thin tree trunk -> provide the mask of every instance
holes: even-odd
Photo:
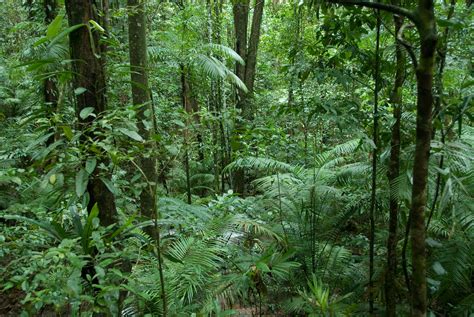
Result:
[[[405,68],[405,58],[403,50],[400,43],[396,43],[396,69],[394,86],[390,98],[390,103],[393,108],[393,115],[395,122],[391,131],[391,145],[388,175],[390,186],[390,201],[389,224],[389,234],[387,242],[387,267],[385,281],[385,289],[386,313],[387,317],[396,317],[397,289],[396,284],[397,270],[397,254],[396,250],[398,238],[397,239],[398,217],[399,203],[397,197],[398,188],[394,186],[394,181],[399,177],[400,167],[400,157],[401,143],[400,136],[402,103],[402,88],[404,80]],[[403,18],[399,16],[394,16],[395,36],[403,25]]]
[[[243,81],[247,88],[247,92],[240,89],[237,90],[237,102],[236,107],[240,109],[243,120],[237,120],[236,125],[235,133],[240,133],[244,130],[245,120],[251,120],[253,116],[253,110],[250,105],[250,100],[253,96],[253,91],[255,79],[258,47],[260,39],[261,25],[263,16],[264,0],[256,0],[252,18],[252,22],[249,39],[247,39],[250,0],[234,0],[233,8],[233,12],[235,32],[235,44],[236,52],[245,60],[245,65],[241,65],[240,63],[236,63],[236,75]],[[237,193],[244,194],[245,190],[245,173],[243,169],[238,169],[234,175],[234,189]],[[238,136],[234,136],[236,140],[236,144],[235,151],[241,151],[243,147]]]
[[[373,124],[373,138],[374,148],[372,154],[372,179],[371,194],[370,217],[369,251],[369,313],[373,316],[374,310],[374,282],[373,284],[374,266],[375,240],[375,213],[377,204],[376,199],[376,190],[378,150],[378,105],[380,85],[380,37],[381,19],[380,12],[378,9],[375,15],[377,15],[376,38],[375,63],[375,70],[374,78],[375,82],[374,97]]]
[[[92,117],[88,117],[84,119],[80,118],[79,114],[85,107],[93,107],[95,114],[99,117],[103,115],[106,110],[106,89],[105,74],[103,66],[100,55],[99,34],[95,31],[90,31],[86,25],[92,20],[97,21],[97,16],[92,0],[66,0],[65,3],[70,27],[82,24],[83,26],[69,33],[69,37],[70,53],[73,67],[74,89],[81,88],[85,88],[84,92],[76,96],[77,104],[77,114],[79,119],[79,123],[85,134],[81,141],[86,144],[99,137],[89,130],[92,125]],[[97,203],[99,210],[99,218],[102,225],[107,226],[117,222],[117,214],[114,197],[112,193],[100,178],[101,177],[109,178],[109,175],[102,175],[98,166],[105,165],[109,165],[110,161],[104,152],[97,157],[97,166],[92,173],[88,183],[87,189],[89,196],[88,212],[90,212],[93,206]]]
[[[438,46],[437,72],[436,76],[435,87],[436,94],[434,97],[434,103],[433,120],[437,120],[441,121],[440,126],[444,125],[443,124],[441,116],[442,114],[442,97],[444,91],[443,80],[443,75],[446,62],[446,56],[448,48],[448,42],[450,27],[446,26],[443,33],[441,38],[439,39]],[[449,4],[450,5],[446,19],[448,22],[453,17],[456,1],[455,0],[451,0]],[[432,138],[434,139],[436,133],[436,129],[434,126],[433,129]]]
[[[144,2],[139,0],[128,0],[129,47],[130,68],[133,104],[139,108],[138,113],[138,126],[139,132],[145,141],[151,141],[150,137],[153,132],[153,128],[151,131],[146,129],[144,122],[148,119],[146,113],[150,116],[153,112],[151,109],[151,102],[148,78],[147,64],[146,18],[144,10]],[[143,171],[151,183],[152,190],[144,189],[140,196],[140,205],[142,215],[152,218],[156,210],[155,201],[157,175],[156,168],[155,159],[142,155],[139,159],[140,167]],[[152,122],[155,119],[151,118]]]
[[[247,54],[247,35],[249,12],[249,0],[234,0],[233,9],[234,26],[235,36],[235,50],[245,61]],[[234,191],[237,193],[243,194],[245,189],[245,174],[243,169],[237,169],[233,175]],[[244,129],[244,122],[240,119],[236,120],[234,134],[233,138],[235,139],[233,150],[236,152],[242,151],[243,147],[239,138],[239,134],[242,134]],[[241,114],[244,118],[246,113],[245,102],[246,93],[238,88],[237,91],[237,100],[236,107],[241,110]],[[242,65],[236,61],[236,74],[245,84],[245,65]]]
[[[145,0],[127,0],[128,11],[129,51],[132,94],[133,104],[139,108],[138,113],[138,124],[139,132],[145,141],[152,143],[152,149],[157,148],[150,136],[155,132],[156,126],[148,79],[147,42],[146,38],[147,34],[145,4]],[[143,190],[140,196],[140,207],[142,215],[154,220],[154,228],[147,231],[155,239],[159,268],[159,273],[161,292],[163,316],[167,316],[167,305],[164,281],[160,240],[160,232],[157,224],[158,214],[156,202],[156,183],[158,179],[158,175],[156,169],[156,161],[154,157],[143,155],[139,158],[139,166],[146,179],[147,186]],[[148,131],[144,123],[147,119],[147,113],[151,116],[152,128]],[[107,3],[108,0],[103,0]]]
[[[378,2],[359,0],[328,0],[331,2],[376,8],[409,18],[416,25],[420,40],[420,56],[416,67],[417,89],[417,110],[416,133],[416,142],[413,172],[412,202],[410,210],[410,224],[412,251],[412,267],[411,300],[412,316],[426,316],[427,306],[426,273],[425,227],[424,216],[427,200],[427,189],[428,171],[432,126],[433,80],[434,60],[437,40],[436,27],[436,21],[434,13],[434,0],[418,0],[417,9],[413,11],[398,6]]]
[[[247,97],[252,97],[254,86],[256,71],[257,53],[260,40],[261,27],[263,15],[264,4],[264,0],[256,0],[253,14],[252,19],[252,24],[245,63],[245,75],[244,82],[248,90]],[[252,109],[244,109],[248,112],[251,112],[247,115],[251,118],[253,113]]]
[[[184,164],[186,179],[186,183],[187,201],[190,205],[192,202],[192,198],[190,176],[190,169],[189,160],[190,162],[189,153],[189,129],[192,124],[189,116],[187,119],[186,126],[184,129],[184,136],[183,134],[185,150]],[[184,65],[180,65],[181,77],[181,93],[182,105],[188,116],[192,114],[193,110],[192,103],[190,100],[189,86],[187,80],[186,69]]]
[[[48,76],[43,83],[43,92],[46,109],[49,116],[51,117],[56,110],[57,112],[59,93],[57,85],[57,80],[56,76]],[[49,25],[55,18],[57,14],[57,0],[44,0],[43,4],[44,8],[45,17],[44,21],[46,25]],[[47,145],[54,143],[55,139],[55,135],[53,135],[47,139]]]
[[[247,35],[249,12],[249,0],[234,0],[233,9],[234,28],[235,34],[235,51],[245,60],[247,53]],[[236,74],[243,82],[245,78],[245,66],[237,62],[236,65]],[[239,99],[244,91],[238,90]]]
[[[413,172],[412,203],[410,211],[411,219],[412,270],[412,316],[426,316],[427,306],[426,273],[425,219],[425,213],[427,201],[427,191],[428,169],[430,150],[432,126],[432,116],[433,94],[432,95],[434,60],[437,39],[433,0],[419,0],[417,12],[419,18],[418,29],[420,36],[420,58],[416,72],[417,84],[417,109],[416,142]]]
[[[438,69],[435,82],[436,94],[434,98],[434,107],[433,120],[437,120],[440,126],[441,140],[442,144],[445,145],[446,133],[443,127],[445,123],[443,119],[442,108],[444,87],[443,82],[443,75],[446,62],[446,58],[448,47],[449,27],[447,26],[444,31],[443,35],[438,44]],[[426,226],[426,230],[428,230],[429,225],[435,210],[439,196],[442,180],[441,172],[438,171],[437,176],[434,196]],[[453,17],[456,1],[452,0],[450,2],[450,7],[448,11],[447,20],[448,21]],[[439,170],[443,170],[444,160],[444,156],[442,153],[438,166]],[[436,129],[433,125],[433,130],[432,139],[435,139]]]

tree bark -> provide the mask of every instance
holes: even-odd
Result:
[[[138,126],[139,132],[145,141],[150,141],[150,137],[153,132],[153,127],[151,131],[146,128],[144,122],[152,116],[152,108],[148,79],[147,64],[146,18],[144,10],[144,2],[140,0],[128,0],[129,48],[130,68],[133,104],[139,108],[138,113]],[[147,178],[147,185],[142,192],[140,196],[140,207],[142,215],[153,219],[156,209],[156,204],[155,200],[157,175],[154,158],[143,155],[139,158],[139,165],[143,172]],[[152,122],[155,119],[151,118]]]
[[[256,70],[256,65],[258,48],[260,40],[261,27],[263,15],[264,4],[264,0],[256,0],[253,14],[252,19],[252,23],[250,36],[247,51],[247,55],[245,61],[245,75],[244,82],[248,90],[248,94],[251,98],[252,93],[253,95]],[[248,112],[252,109],[247,109]]]
[[[43,95],[47,113],[50,118],[53,114],[57,110],[59,93],[57,85],[57,80],[56,76],[48,76],[43,83]],[[55,18],[57,14],[57,0],[44,0],[43,4],[44,8],[45,17],[44,21],[46,25],[49,25]],[[53,135],[47,139],[47,145],[54,143],[55,139],[55,135]]]
[[[419,0],[417,12],[419,20],[417,27],[420,37],[420,54],[418,66],[416,71],[417,85],[417,111],[416,134],[416,142],[413,172],[412,202],[410,211],[411,219],[412,270],[412,316],[426,316],[427,304],[426,275],[425,215],[427,196],[428,166],[429,162],[432,126],[433,82],[434,59],[437,39],[433,0]]]
[[[85,107],[93,107],[95,113],[99,118],[106,110],[106,89],[105,74],[100,54],[99,35],[96,31],[90,31],[86,25],[92,20],[97,21],[97,15],[92,0],[66,0],[65,2],[69,25],[73,26],[82,24],[83,26],[69,33],[70,56],[71,55],[73,71],[73,89],[82,88],[86,90],[76,96],[77,104],[77,112],[80,126],[83,132],[82,142],[87,146],[90,141],[98,137],[90,130],[92,124],[92,117],[90,116],[84,119],[80,118],[79,114]],[[117,217],[114,196],[100,178],[101,176],[98,166],[92,173],[88,183],[87,189],[89,196],[88,211],[90,212],[93,206],[97,203],[99,208],[99,218],[102,225],[107,226],[116,223]],[[107,166],[110,162],[105,153],[98,156],[97,166],[104,165]]]
[[[190,177],[190,173],[189,140],[189,129],[192,123],[188,116],[185,129],[183,134],[185,150],[184,164],[186,179],[186,184],[187,200],[188,204],[192,204],[192,197]],[[181,64],[180,68],[181,76],[181,97],[183,109],[185,110],[188,115],[191,115],[193,111],[193,107],[192,102],[190,99],[189,85],[187,79],[187,71],[185,66]]]
[[[374,91],[373,129],[373,138],[374,148],[372,154],[372,176],[371,193],[370,216],[369,252],[369,312],[372,316],[374,313],[374,284],[373,280],[374,270],[375,244],[375,215],[377,204],[376,198],[377,178],[378,142],[378,105],[380,85],[380,36],[381,20],[380,11],[376,10],[377,19],[376,30],[375,68],[374,75],[375,84]]]
[[[255,5],[252,19],[252,23],[250,32],[250,36],[247,40],[249,13],[250,0],[234,0],[233,11],[235,34],[235,51],[245,60],[245,65],[236,62],[236,75],[243,81],[247,88],[247,91],[237,89],[237,100],[236,107],[240,109],[243,120],[237,120],[236,124],[235,133],[240,133],[244,130],[245,120],[252,120],[253,114],[253,110],[251,107],[250,101],[253,96],[256,68],[256,62],[262,22],[264,5],[264,0],[255,0]],[[244,170],[240,169],[234,173],[234,190],[242,195],[245,191],[245,175]],[[234,136],[236,140],[236,144],[235,151],[242,151],[242,145],[238,136]]]
[[[405,56],[401,44],[397,42],[395,47],[396,51],[396,69],[394,86],[390,98],[390,103],[393,108],[393,116],[395,121],[391,131],[391,146],[388,176],[390,187],[390,191],[389,234],[387,242],[387,267],[385,281],[385,289],[386,313],[387,317],[396,317],[397,290],[396,284],[397,270],[397,254],[396,249],[398,240],[397,236],[398,220],[399,203],[396,197],[398,189],[394,185],[394,181],[399,177],[400,167],[400,155],[401,145],[400,136],[402,103],[402,88],[404,80],[405,68]],[[398,16],[394,16],[395,36],[397,35],[403,23],[403,17]]]
[[[247,35],[249,12],[249,0],[235,0],[233,7],[234,30],[235,34],[235,51],[245,60],[247,53]],[[236,74],[243,82],[245,79],[245,65],[241,65],[240,63],[236,62]],[[242,91],[238,90],[239,97],[241,97]]]

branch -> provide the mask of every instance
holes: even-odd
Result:
[[[412,61],[413,65],[416,71],[418,65],[416,56],[413,50],[413,49],[412,45],[403,38],[403,34],[404,30],[408,27],[412,27],[414,25],[408,24],[403,24],[401,28],[399,30],[397,35],[397,39],[399,43],[403,46],[408,53]]]
[[[375,2],[364,0],[325,0],[330,3],[335,3],[343,5],[351,5],[360,6],[377,9],[388,12],[405,17],[409,19],[418,26],[418,18],[414,11],[410,10],[394,5],[377,2]]]

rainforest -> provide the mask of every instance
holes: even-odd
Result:
[[[318,317],[355,316],[474,317],[474,16],[472,0],[0,0],[0,217],[0,316],[165,316],[308,316]]]

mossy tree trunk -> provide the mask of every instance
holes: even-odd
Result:
[[[434,11],[434,4],[432,0],[420,0],[418,7],[418,28],[420,39],[420,54],[418,66],[416,71],[417,85],[417,110],[416,133],[416,142],[413,172],[412,205],[410,210],[411,218],[412,273],[412,316],[426,316],[427,306],[426,273],[425,213],[427,201],[427,192],[428,170],[430,151],[432,126],[433,86],[433,77],[435,54],[437,39]]]

